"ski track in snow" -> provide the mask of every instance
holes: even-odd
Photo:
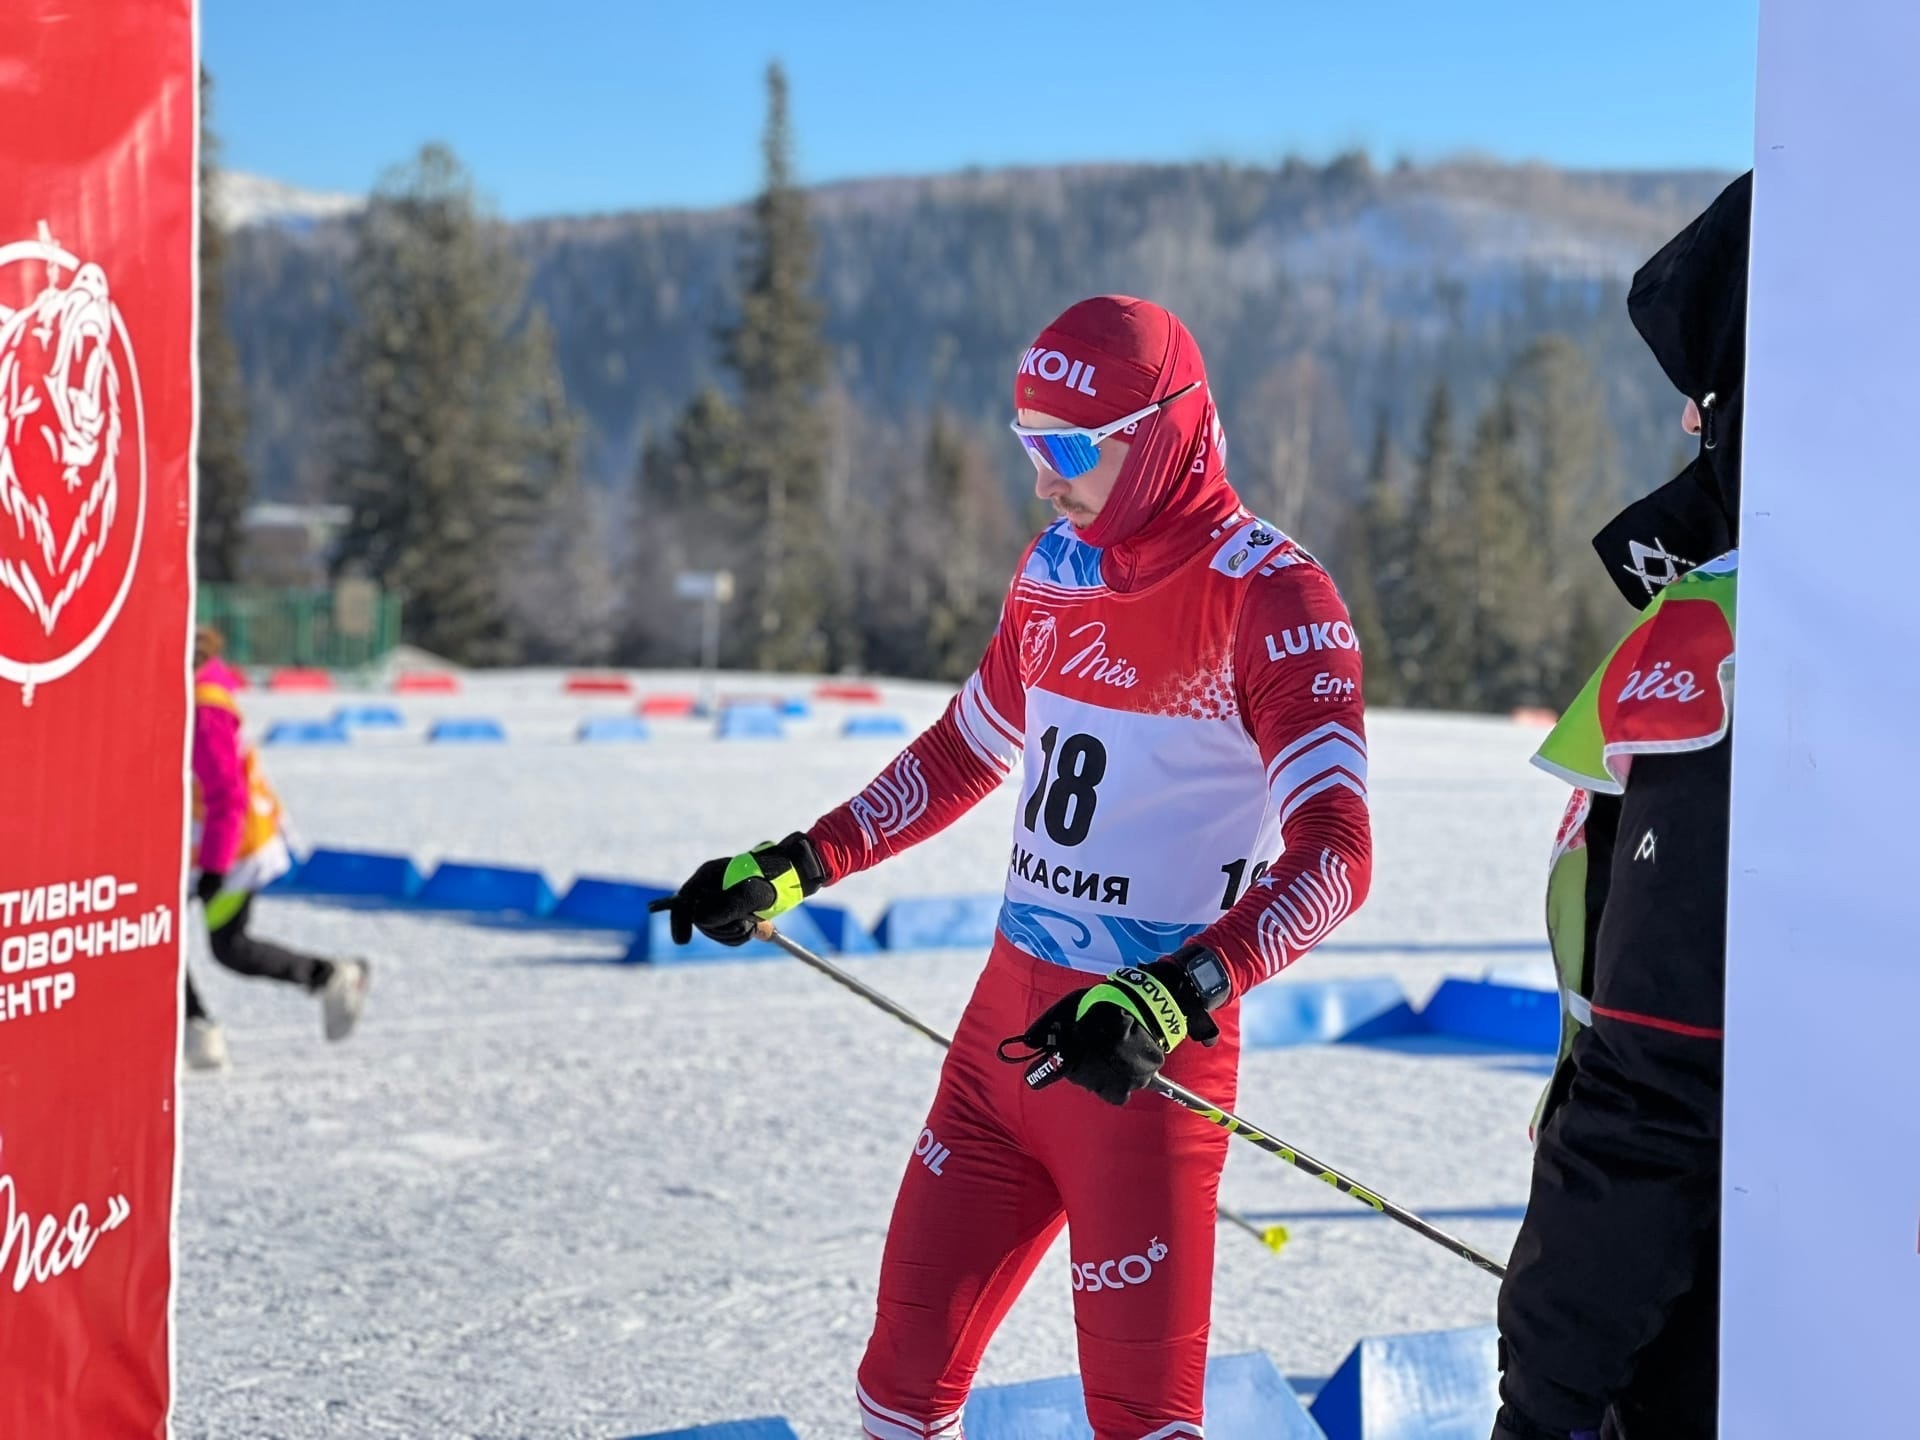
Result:
[[[227,1029],[236,1070],[184,1081],[176,1433],[182,1440],[334,1437],[619,1438],[726,1418],[785,1413],[805,1440],[854,1434],[852,1374],[865,1341],[888,1212],[939,1072],[936,1047],[822,978],[780,957],[657,969],[616,965],[622,938],[270,898],[255,907],[258,934],[375,963],[364,1027],[343,1046],[326,1046],[312,1002],[215,967],[194,935],[194,974]],[[551,672],[472,679],[463,697],[395,697],[410,730],[335,749],[265,751],[301,842],[543,867],[559,887],[581,872],[672,883],[700,860],[803,826],[870,780],[898,742],[836,738],[848,706],[820,706],[781,743],[710,741],[704,722],[660,722],[649,745],[574,745],[574,724],[633,703],[563,697]],[[1542,866],[1565,790],[1524,763],[1541,733],[1492,720],[1383,713],[1368,717],[1377,867],[1371,900],[1335,939],[1373,943],[1533,941],[1541,935]],[[1518,1214],[1528,1191],[1527,1125],[1545,1059],[1434,1045],[1246,1052],[1239,1109],[1249,1119],[1407,1206]],[[1288,1224],[1292,1239],[1278,1258],[1229,1226],[1218,1235],[1213,1351],[1264,1350],[1295,1379],[1326,1376],[1362,1335],[1490,1323],[1497,1287],[1490,1277],[1249,1146],[1233,1146],[1222,1202]],[[941,838],[828,894],[870,922],[893,896],[997,890],[1017,789],[1011,783]],[[981,1385],[1075,1370],[1065,1240],[1060,1241],[985,1356]],[[981,965],[979,953],[860,958],[854,969],[934,1024],[950,1029]],[[1372,953],[1314,955],[1273,983],[1389,972],[1421,999],[1446,975],[1545,965],[1544,957]],[[419,738],[429,717],[478,712],[507,722],[506,747],[426,747]],[[889,684],[886,707],[918,729],[938,714],[949,691]],[[243,696],[252,722],[329,713],[329,696]],[[1468,1242],[1504,1256],[1517,1219],[1442,1220]],[[726,692],[807,691],[790,680],[729,676]],[[691,676],[645,676],[643,689],[693,688]]]

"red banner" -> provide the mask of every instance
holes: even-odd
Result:
[[[0,9],[0,820],[0,1436],[54,1440],[165,1436],[171,1398],[170,1329],[190,601],[190,449],[193,419],[197,75],[192,0],[8,0]]]

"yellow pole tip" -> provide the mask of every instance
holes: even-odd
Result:
[[[1286,1227],[1279,1225],[1264,1228],[1261,1237],[1264,1243],[1275,1253],[1279,1253],[1287,1242],[1289,1237]]]

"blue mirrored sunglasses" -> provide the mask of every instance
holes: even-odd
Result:
[[[1196,381],[1141,409],[1099,428],[1038,429],[1014,423],[1010,426],[1036,468],[1045,466],[1064,479],[1071,479],[1091,471],[1098,464],[1100,443],[1142,420],[1169,403],[1199,388],[1201,382]]]

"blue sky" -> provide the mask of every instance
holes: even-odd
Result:
[[[202,0],[202,55],[216,82],[215,117],[229,165],[311,188],[360,192],[426,140],[448,141],[508,217],[732,203],[756,188],[764,64],[778,57],[790,73],[799,170],[804,182],[1027,163],[1217,158],[1261,163],[1364,146],[1382,161],[1474,151],[1581,167],[1745,166],[1749,164],[1757,0],[1696,0],[1685,7],[1645,0],[1433,0],[1043,3],[667,3],[650,0],[331,0],[318,4]]]

